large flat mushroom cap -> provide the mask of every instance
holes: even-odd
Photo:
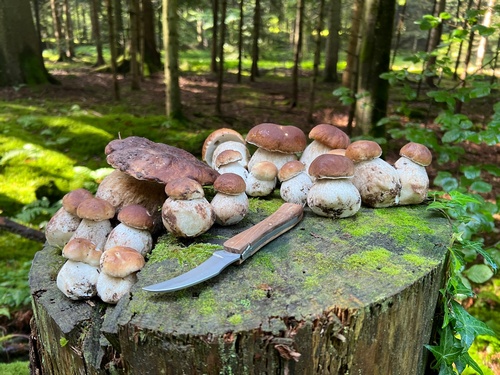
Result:
[[[202,185],[211,185],[220,174],[187,151],[165,144],[157,143],[142,137],[132,136],[127,138],[114,140],[109,143],[105,149],[108,163],[115,168],[130,175],[139,180],[153,181],[165,184],[174,179],[182,177],[187,177],[196,180]]]

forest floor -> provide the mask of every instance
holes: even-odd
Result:
[[[291,90],[291,80],[286,78],[291,73],[283,68],[265,72],[256,82],[249,82],[249,77],[243,77],[243,83],[237,83],[235,75],[226,75],[222,99],[222,116],[216,116],[215,111],[217,80],[212,74],[185,74],[180,79],[184,115],[190,127],[207,130],[225,127],[233,128],[243,134],[256,124],[270,122],[300,127],[307,134],[311,128],[320,123],[329,123],[345,129],[348,121],[348,109],[331,93],[339,86],[319,82],[315,94],[315,103],[312,124],[308,120],[308,114],[310,90],[310,77],[302,77],[300,83],[299,104],[295,108],[290,108]],[[29,101],[38,102],[49,101],[70,107],[75,105],[92,110],[97,114],[107,105],[116,107],[117,103],[113,98],[111,74],[97,73],[88,68],[66,70],[63,68],[51,69],[51,74],[59,81],[61,85],[48,85],[34,88],[22,87],[0,89],[0,101],[6,102],[21,101]],[[136,116],[163,115],[165,103],[163,75],[159,74],[141,81],[141,90],[131,91],[129,77],[119,77],[121,99],[120,106],[124,112]],[[470,143],[464,143],[465,155],[457,162],[440,165],[435,162],[427,169],[432,180],[439,171],[447,171],[457,175],[461,165],[482,164],[500,165],[500,145],[485,147]],[[493,111],[493,104],[499,98],[497,94],[486,101],[464,106],[464,112],[479,123],[487,123]],[[0,326],[23,333],[29,332],[30,311],[21,311],[8,321],[0,318]],[[388,139],[384,154],[385,159],[393,163],[398,157],[399,148],[404,144],[404,140]],[[493,202],[500,196],[500,178],[485,174],[483,179],[494,187],[485,197]],[[489,247],[500,241],[500,218],[496,217],[497,232],[486,235],[485,242]],[[423,126],[439,131],[433,122],[439,108],[432,107],[428,119],[419,119]],[[398,104],[395,99],[391,99],[390,108],[394,109]],[[160,143],[162,139],[153,139]],[[425,102],[419,106],[426,106]]]

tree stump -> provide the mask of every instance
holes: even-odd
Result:
[[[218,276],[201,284],[174,293],[158,294],[143,291],[142,287],[177,276],[202,262],[228,238],[266,217],[282,203],[278,198],[268,199],[251,199],[251,212],[240,224],[230,227],[215,227],[193,242],[176,240],[166,233],[154,249],[129,296],[122,298],[116,306],[104,304],[100,300],[70,301],[58,290],[55,283],[57,273],[64,261],[58,249],[47,246],[35,256],[30,276],[34,313],[34,354],[31,367],[45,374],[101,374],[110,373],[133,374],[369,374],[423,374],[427,359],[425,345],[430,339],[439,292],[444,278],[447,245],[451,236],[451,228],[447,220],[424,205],[378,209],[362,208],[355,217],[334,220],[316,216],[306,208],[303,221],[291,230],[266,246],[240,266],[230,266]]]

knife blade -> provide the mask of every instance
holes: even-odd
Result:
[[[264,246],[299,223],[303,216],[303,206],[298,204],[288,203],[284,203],[280,208],[268,217],[251,227],[241,232],[224,242],[224,250],[215,251],[210,258],[198,266],[185,273],[166,281],[144,287],[143,290],[151,292],[171,292],[183,289],[200,283],[220,274],[226,267],[232,264],[241,264]]]

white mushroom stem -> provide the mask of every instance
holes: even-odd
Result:
[[[144,256],[151,251],[153,242],[152,237],[149,231],[133,228],[123,223],[119,223],[110,233],[104,247],[104,251],[105,251],[116,246],[125,246],[134,249]]]
[[[301,172],[295,176],[285,181],[282,181],[280,188],[280,194],[282,198],[285,202],[293,203],[302,205],[306,203],[308,193],[313,183],[309,175],[305,172]]]
[[[68,212],[64,208],[60,208],[52,217],[49,221],[46,227],[45,232],[46,239],[48,244],[55,247],[62,247],[70,240],[74,233],[77,229],[81,221],[79,217]]]
[[[83,238],[88,240],[92,242],[96,245],[96,249],[101,250],[104,248],[107,238],[112,229],[112,226],[109,220],[95,221],[83,219],[74,233],[72,238]]]
[[[211,161],[211,163],[207,163],[213,167],[217,158],[223,151],[230,150],[238,151],[242,155],[242,159],[238,163],[244,167],[247,167],[250,158],[248,149],[246,144],[236,141],[229,141],[222,143],[215,148]]]
[[[305,170],[308,171],[310,165],[315,158],[320,155],[325,154],[332,150],[332,148],[320,142],[313,140],[305,149],[302,154],[299,160],[305,165]]]
[[[424,201],[427,196],[429,185],[429,178],[425,167],[416,163],[405,157],[401,157],[396,161],[395,166],[400,178],[402,188],[400,193],[399,200],[399,205],[418,204]]]
[[[167,230],[175,236],[182,237],[195,237],[207,231],[212,226],[215,221],[215,214],[211,205],[205,198],[201,198],[186,200],[177,200],[169,198],[165,201],[162,210],[162,221]]]
[[[318,179],[310,189],[307,198],[307,204],[316,215],[338,219],[352,216],[359,211],[361,204],[361,198],[359,192],[349,179],[341,178],[343,179]]]
[[[275,187],[277,182],[277,178],[270,180],[262,180],[257,178],[254,174],[250,173],[246,181],[246,195],[256,197],[262,196],[266,196],[272,193]]]
[[[96,295],[96,285],[99,274],[99,268],[82,262],[75,262],[68,259],[59,272],[56,281],[57,287],[69,298],[73,300],[87,299]]]
[[[135,273],[129,275],[124,278],[119,278],[113,277],[101,272],[97,280],[96,288],[97,294],[104,302],[112,304],[116,304],[123,296],[128,294],[133,286],[137,281],[137,277]]]
[[[246,180],[248,176],[248,172],[246,168],[242,166],[239,162],[232,162],[214,169],[216,169],[220,174],[229,173],[233,173],[238,175],[244,179],[242,180]]]
[[[293,160],[297,160],[297,155],[293,154],[279,152],[269,151],[262,148],[258,148],[254,153],[250,159],[248,163],[248,170],[251,170],[255,164],[263,161],[267,161],[271,162],[276,166],[279,171],[282,166],[288,162]]]
[[[245,192],[235,195],[230,195],[218,192],[211,201],[211,203],[216,215],[216,223],[226,226],[227,225],[233,225],[241,221],[245,217],[248,212],[249,204],[248,198]]]

